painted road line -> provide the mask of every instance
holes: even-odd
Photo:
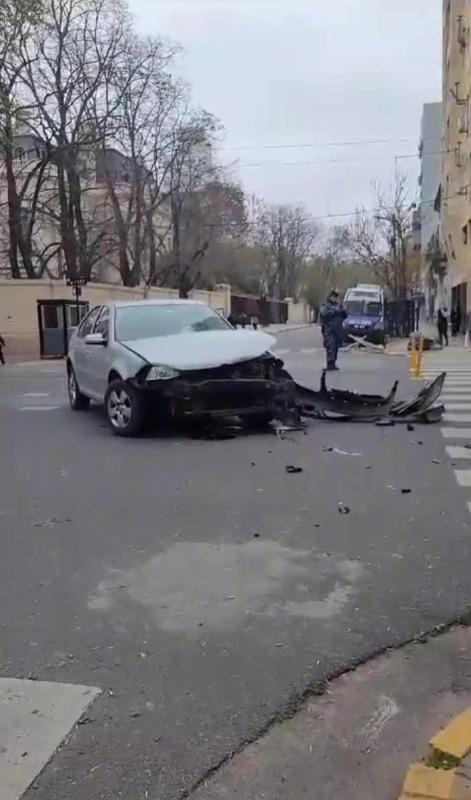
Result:
[[[57,683],[0,678],[0,800],[18,800],[28,788],[49,760],[74,725],[100,693],[100,689],[85,686]]]
[[[278,349],[274,350],[275,355],[286,355],[291,353],[291,349]]]
[[[457,481],[460,486],[469,488],[471,485],[471,469],[467,470],[454,470]]]
[[[471,439],[471,428],[459,428],[447,427],[443,427],[440,429],[443,437],[447,439]]]
[[[43,398],[50,397],[52,393],[31,392],[27,393],[23,393],[22,397],[27,398]]]
[[[463,459],[471,460],[471,448],[467,448],[462,446],[447,446],[446,449],[447,454],[452,460]]]
[[[304,355],[309,355],[320,351],[319,350],[318,348],[307,348],[306,349],[302,349],[301,348],[300,353]]]
[[[459,403],[461,402],[446,402],[446,409],[449,411],[471,411],[471,404],[468,402]]]
[[[458,423],[471,423],[471,414],[462,413],[455,413],[447,413],[443,414],[443,421],[447,422]]]
[[[463,400],[467,400],[471,401],[471,394],[465,394],[470,391],[465,389],[461,390],[453,390],[449,389],[446,394],[439,395],[441,400],[455,400],[459,401]]]
[[[38,412],[53,411],[60,410],[61,406],[44,405],[46,406],[24,406],[19,408],[19,411],[24,412]]]

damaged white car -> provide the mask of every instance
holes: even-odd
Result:
[[[71,338],[67,363],[69,401],[72,409],[81,410],[87,408],[91,400],[104,404],[111,429],[119,436],[132,436],[141,431],[153,412],[165,417],[221,417],[236,416],[268,421],[294,405],[295,385],[282,363],[270,350],[276,340],[265,333],[245,330],[234,330],[224,317],[205,304],[189,300],[145,301],[111,303],[92,309]]]

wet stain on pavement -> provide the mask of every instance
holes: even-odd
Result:
[[[365,571],[360,562],[311,551],[283,547],[273,541],[252,541],[241,545],[185,542],[176,543],[165,551],[127,570],[113,570],[109,577],[101,582],[88,600],[89,609],[113,614],[122,604],[130,601],[149,610],[160,629],[169,632],[193,633],[204,628],[215,631],[224,631],[246,625],[251,615],[274,618],[281,615],[322,620],[337,615],[349,601]]]

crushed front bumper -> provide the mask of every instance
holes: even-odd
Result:
[[[293,380],[275,380],[242,378],[220,379],[216,378],[194,382],[179,380],[164,388],[162,395],[169,405],[172,416],[179,418],[197,417],[252,416],[257,415],[276,416],[282,410],[295,406],[295,385]]]

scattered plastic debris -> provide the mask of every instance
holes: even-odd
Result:
[[[298,474],[304,472],[304,469],[301,467],[299,467],[291,465],[287,465],[285,469],[288,474]]]
[[[412,492],[411,488],[402,488],[401,491],[402,494],[410,494]]]
[[[345,515],[350,513],[350,508],[342,502],[339,502],[338,505],[338,509],[341,514]]]
[[[348,451],[347,451],[334,447],[333,452],[340,455],[357,457],[361,457],[363,454],[358,452]]]

